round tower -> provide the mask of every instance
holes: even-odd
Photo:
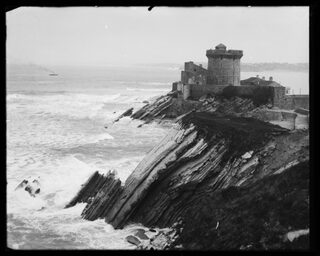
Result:
[[[240,86],[240,60],[243,55],[243,51],[239,50],[226,50],[226,46],[222,44],[218,44],[214,49],[210,49],[206,51],[206,55],[208,58],[208,67],[207,84],[218,85],[228,85],[230,84],[236,86]]]

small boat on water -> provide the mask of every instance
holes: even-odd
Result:
[[[55,73],[51,73],[48,75],[53,76],[57,76],[59,75]]]

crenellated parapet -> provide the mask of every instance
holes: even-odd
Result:
[[[206,51],[206,56],[209,58],[225,58],[236,59],[240,59],[243,55],[243,51],[241,50],[222,50],[210,49]]]

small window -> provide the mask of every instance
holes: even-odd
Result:
[[[196,69],[194,69],[194,72],[196,72]]]

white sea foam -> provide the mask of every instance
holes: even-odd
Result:
[[[75,195],[83,184],[94,171],[106,172],[111,169],[116,170],[120,179],[123,183],[144,156],[146,148],[152,147],[164,132],[158,131],[153,125],[142,127],[137,130],[138,123],[128,118],[124,118],[107,130],[103,127],[107,120],[113,119],[130,107],[138,108],[144,100],[161,93],[162,90],[128,91],[123,88],[120,94],[116,91],[99,93],[61,92],[61,85],[58,91],[46,92],[34,91],[7,94],[7,205],[8,227],[8,246],[17,249],[63,249],[133,249],[134,246],[126,242],[125,237],[130,234],[131,229],[116,230],[102,220],[88,221],[81,219],[81,213],[85,205],[79,204],[67,209],[63,208]],[[33,175],[40,176],[41,189],[39,194],[32,198],[26,190],[14,190],[23,179]]]
[[[136,87],[138,88],[127,87],[126,90],[129,91],[133,91],[148,92],[168,92],[168,89],[166,88],[140,88]]]

